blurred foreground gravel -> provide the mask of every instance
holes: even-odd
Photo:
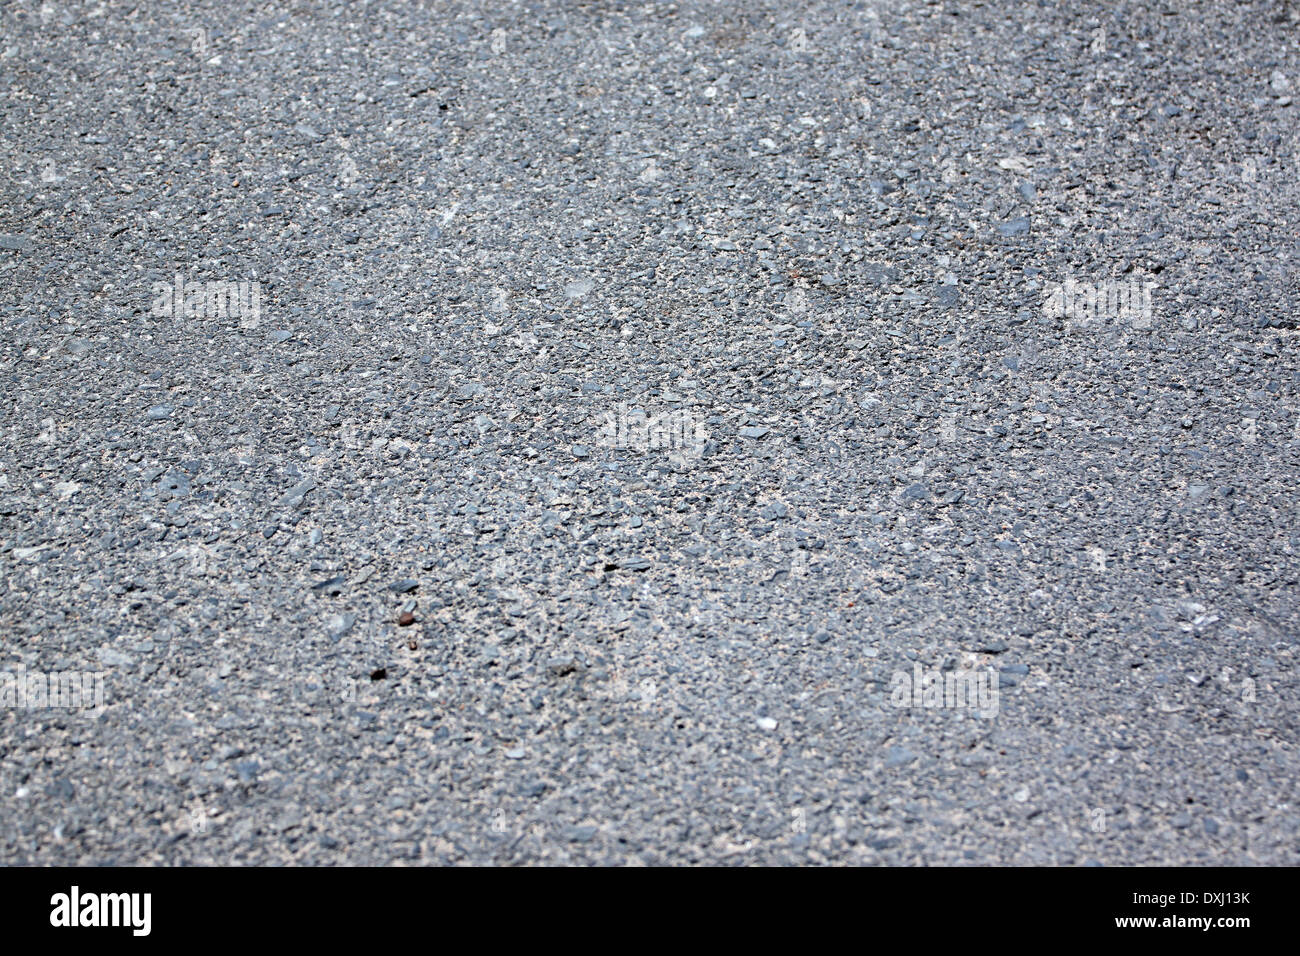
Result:
[[[102,673],[102,709],[0,705],[0,863],[1209,864],[1299,864],[1297,701],[1300,189],[1300,25],[1275,2],[404,3],[88,2],[8,3],[0,15],[0,668],[12,674]],[[931,673],[997,675],[991,709],[898,698],[899,681]]]

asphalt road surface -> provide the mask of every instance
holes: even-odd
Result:
[[[1297,711],[1300,186],[1300,23],[1280,2],[536,2],[23,2],[0,9],[0,862],[30,864],[1298,864]]]

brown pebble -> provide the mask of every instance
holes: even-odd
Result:
[[[412,651],[418,650],[418,643],[414,640],[408,641],[408,648]]]
[[[403,627],[412,625],[415,621],[414,613],[408,612],[403,612],[398,619],[398,624]]]

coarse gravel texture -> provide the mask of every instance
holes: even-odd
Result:
[[[103,672],[103,708],[0,707],[0,862],[22,864],[1300,864],[1296,656],[1300,391],[1296,299],[1300,225],[1300,22],[1281,2],[534,2],[50,2],[0,7],[0,670]],[[920,669],[998,673],[997,711],[899,705],[897,682]],[[1149,313],[1081,317],[1044,306],[1065,283],[1154,283]],[[255,282],[261,310],[165,314],[160,286]]]

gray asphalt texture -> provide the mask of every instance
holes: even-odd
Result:
[[[0,862],[26,864],[1295,864],[1300,861],[1296,656],[1300,392],[1296,300],[1300,207],[1300,23],[1277,2],[246,3],[93,3],[10,3],[0,10],[0,671],[103,673],[103,708],[0,707]],[[1043,306],[1056,282],[1154,281],[1150,321],[1071,322]],[[893,682],[916,667],[999,674],[998,708],[897,706]],[[258,282],[260,314],[160,315],[154,285],[187,282]],[[664,448],[608,440],[608,427],[638,411],[689,422],[688,438]]]

